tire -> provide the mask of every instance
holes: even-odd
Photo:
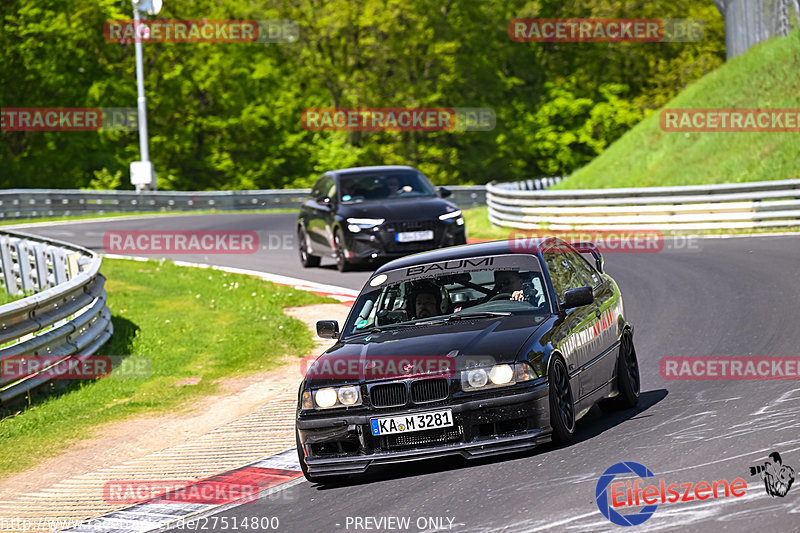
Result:
[[[347,260],[343,246],[343,241],[340,230],[338,228],[334,233],[334,250],[337,268],[341,272],[346,272],[352,269],[352,265]]]
[[[625,331],[622,336],[617,364],[617,386],[619,393],[617,402],[620,408],[634,408],[638,406],[640,391],[640,377],[638,364],[635,349],[630,331]]]
[[[344,482],[348,477],[348,475],[320,476],[316,476],[309,474],[307,465],[305,461],[305,454],[300,442],[299,435],[296,429],[296,447],[299,461],[302,473],[306,480],[312,483],[323,484],[335,484]]]
[[[304,268],[319,267],[321,260],[320,256],[315,256],[310,253],[308,246],[307,237],[304,229],[301,225],[298,229],[298,246],[301,264]]]
[[[558,444],[565,444],[573,438],[575,431],[575,408],[569,380],[569,376],[566,365],[560,356],[555,356],[548,370],[548,388],[550,411],[550,424],[552,428],[553,440]]]

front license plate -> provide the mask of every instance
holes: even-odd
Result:
[[[390,417],[374,418],[370,419],[372,432],[373,436],[378,436],[401,433],[406,433],[453,426],[453,418],[451,409],[435,411]]]
[[[430,240],[434,240],[434,232],[431,230],[426,230],[422,231],[402,232],[396,234],[396,241],[400,243],[421,241]]]

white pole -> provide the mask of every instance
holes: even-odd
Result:
[[[139,31],[140,16],[134,0],[133,1],[134,24],[135,34],[135,50],[137,89],[138,96],[137,100],[138,112],[139,136],[141,160],[145,162],[149,161],[149,149],[146,108],[146,98],[144,88],[143,59],[142,52],[141,35]],[[148,186],[136,185],[137,193]]]

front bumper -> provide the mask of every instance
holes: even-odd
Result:
[[[367,414],[303,418],[297,418],[298,435],[305,451],[308,473],[317,476],[364,473],[371,466],[447,456],[458,455],[468,459],[526,450],[551,440],[547,382],[522,391],[497,397],[463,401],[456,403],[452,401],[422,407],[374,410]],[[447,409],[453,409],[454,427],[386,436],[372,436],[370,428],[371,418]]]
[[[387,222],[376,228],[362,230],[356,233],[348,231],[344,231],[344,236],[347,260],[360,262],[381,259],[392,259],[415,253],[456,245],[466,244],[466,232],[465,225],[460,226],[451,221],[444,222],[436,220],[427,222]],[[397,242],[396,235],[402,231],[417,231],[419,230],[430,230],[434,232],[434,238],[430,240],[404,243]]]

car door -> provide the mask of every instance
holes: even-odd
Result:
[[[573,383],[573,389],[578,391],[576,402],[591,390],[591,381],[586,375],[586,369],[592,359],[595,349],[593,345],[594,335],[594,326],[597,321],[594,304],[565,310],[564,320],[558,323],[553,342],[565,358]],[[586,286],[586,281],[579,273],[571,256],[571,250],[563,245],[556,244],[541,250],[560,307],[566,290]]]
[[[304,208],[307,213],[307,222],[306,227],[308,236],[311,242],[312,250],[316,253],[322,255],[330,254],[332,250],[332,240],[330,228],[330,221],[332,220],[335,204],[334,198],[329,195],[332,190],[335,194],[335,177],[327,174],[322,176],[312,190],[311,195],[305,203]]]
[[[570,252],[566,254],[566,259],[570,262],[580,278],[583,286],[592,286],[595,300],[593,304],[589,306],[594,314],[592,329],[591,353],[587,353],[588,365],[584,373],[583,379],[587,392],[591,392],[604,384],[613,377],[616,360],[616,352],[615,348],[618,338],[615,320],[615,313],[618,297],[610,280],[601,276],[599,272],[589,263],[585,257],[570,247]]]

